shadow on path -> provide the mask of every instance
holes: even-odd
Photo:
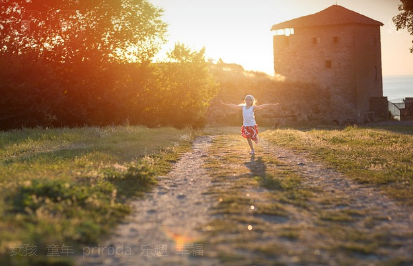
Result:
[[[252,155],[249,162],[245,162],[246,167],[250,170],[251,174],[253,177],[256,176],[265,177],[267,168],[263,160],[262,161],[262,157],[259,157],[256,159],[255,155]]]

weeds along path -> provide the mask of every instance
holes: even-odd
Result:
[[[206,164],[208,171],[214,178],[214,185],[209,192],[220,203],[211,209],[215,218],[209,223],[208,244],[214,247],[215,256],[220,259],[222,265],[381,265],[413,265],[413,218],[411,209],[401,206],[384,195],[377,189],[356,183],[337,171],[311,159],[309,155],[273,146],[264,140],[257,148],[255,157],[248,155],[248,147],[245,140],[236,135],[222,135],[215,138]]]
[[[77,260],[78,264],[83,266],[96,265],[115,265],[119,266],[140,265],[217,265],[216,261],[203,255],[208,252],[202,238],[203,225],[208,221],[208,211],[213,205],[212,197],[205,193],[211,185],[211,178],[206,172],[203,166],[207,151],[212,142],[211,137],[203,136],[195,140],[191,151],[184,154],[182,158],[178,161],[174,168],[167,176],[159,177],[159,185],[142,200],[137,200],[132,203],[134,211],[132,215],[117,228],[113,236],[107,241],[94,247],[84,247],[83,252],[83,257]]]

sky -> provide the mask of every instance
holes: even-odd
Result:
[[[382,68],[384,76],[407,75],[413,75],[413,55],[409,51],[413,37],[404,29],[397,32],[391,18],[399,13],[398,8],[400,0],[258,0],[147,0],[155,6],[164,9],[162,20],[169,24],[168,31],[168,43],[164,45],[159,55],[159,59],[173,48],[175,43],[179,42],[194,50],[206,49],[206,58],[216,60],[222,59],[226,63],[233,63],[241,65],[247,70],[260,71],[273,75],[273,61],[272,38],[273,34],[270,30],[272,25],[292,19],[316,13],[333,5],[337,4],[383,23],[381,30],[382,56]]]

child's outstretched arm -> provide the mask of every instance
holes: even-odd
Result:
[[[273,103],[275,104],[270,103],[269,104],[255,105],[254,108],[255,109],[257,110],[276,106],[280,103]]]
[[[234,104],[230,104],[224,103],[221,99],[220,103],[221,101],[221,104],[229,107],[234,109],[238,109],[242,107],[242,106]]]

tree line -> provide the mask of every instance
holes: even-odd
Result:
[[[208,64],[205,59],[205,50],[193,51],[183,44],[177,43],[164,62],[152,63],[153,59],[166,39],[167,25],[161,19],[163,10],[155,7],[146,0],[115,0],[81,1],[72,0],[52,1],[41,0],[31,1],[22,0],[12,1],[5,0],[0,10],[1,17],[0,58],[0,130],[25,127],[98,126],[117,124],[141,124],[149,126],[202,127],[205,123],[205,113],[211,99],[216,95],[218,87],[208,69]]]

